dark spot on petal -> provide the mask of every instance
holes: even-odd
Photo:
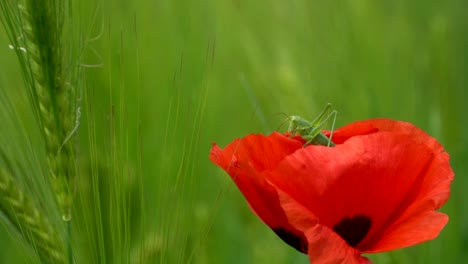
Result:
[[[308,245],[307,241],[303,238],[299,236],[294,234],[283,228],[276,228],[272,230],[285,242],[292,247],[301,252],[307,254],[307,249]]]
[[[337,224],[333,227],[333,231],[334,231],[344,239],[350,246],[354,247],[358,245],[364,238],[368,232],[371,226],[372,222],[370,218],[366,216],[362,215],[358,215],[351,218],[345,217]]]

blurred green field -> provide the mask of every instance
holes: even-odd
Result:
[[[308,258],[286,245],[251,212],[243,197],[227,175],[207,159],[212,141],[224,146],[235,138],[252,133],[269,133],[278,129],[284,120],[283,112],[312,118],[330,101],[338,111],[337,126],[356,120],[383,117],[407,121],[415,124],[439,140],[450,154],[455,176],[451,198],[442,211],[450,215],[450,221],[437,239],[414,247],[369,256],[376,264],[397,263],[463,263],[468,257],[468,206],[466,202],[468,146],[467,102],[468,98],[468,21],[466,17],[468,2],[460,0],[438,1],[274,1],[100,1],[83,0],[76,3],[73,12],[76,29],[83,32],[84,48],[80,62],[85,73],[79,133],[79,183],[77,189],[72,243],[79,263],[86,259],[96,263],[139,263],[138,257],[144,255],[148,263],[308,263]],[[15,55],[8,47],[9,41],[3,27],[0,31],[0,89],[5,90],[25,127],[33,121],[25,94],[23,78]],[[10,236],[7,228],[0,228],[0,263],[30,263],[32,258],[22,255],[23,247]],[[91,181],[98,170],[101,218],[97,213]]]

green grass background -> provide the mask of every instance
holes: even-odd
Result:
[[[451,156],[451,162],[456,175],[450,200],[442,210],[450,215],[450,221],[437,239],[411,248],[368,256],[377,263],[463,263],[468,257],[468,207],[466,203],[468,144],[467,102],[468,98],[468,22],[466,18],[467,2],[460,0],[436,1],[374,1],[370,0],[354,1],[241,1],[96,1],[84,0],[76,4],[73,13],[76,30],[83,32],[84,48],[80,62],[85,72],[79,133],[79,177],[74,214],[72,244],[78,263],[139,263],[140,256],[150,263],[308,263],[308,258],[283,243],[251,212],[242,196],[226,174],[207,160],[212,141],[224,146],[235,138],[252,133],[269,133],[277,129],[284,120],[283,112],[312,118],[330,101],[338,111],[337,126],[356,120],[383,117],[407,121],[417,125],[439,140]],[[3,28],[0,32],[0,88],[8,94],[18,119],[26,127],[34,127],[19,66]],[[29,263],[32,259],[23,254],[24,248],[2,227],[0,237],[0,263]]]

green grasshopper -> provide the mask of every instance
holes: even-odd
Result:
[[[331,105],[332,104],[328,103],[318,117],[314,121],[310,122],[303,118],[298,116],[288,116],[289,124],[288,132],[291,133],[291,137],[299,135],[306,140],[304,147],[310,144],[315,145],[321,145],[330,147],[335,145],[332,141],[334,125],[335,125],[337,110],[331,109]],[[328,120],[333,115],[332,129],[329,138],[324,135],[321,131],[323,126]]]

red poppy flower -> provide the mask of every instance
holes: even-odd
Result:
[[[435,139],[411,124],[387,119],[375,119],[353,123],[333,132],[334,147],[315,145],[303,146],[305,142],[299,135],[291,139],[287,134],[274,133],[268,136],[260,135],[250,135],[244,138],[235,140],[223,149],[213,144],[209,158],[230,175],[256,214],[284,241],[301,252],[306,253],[313,264],[328,263],[371,263],[360,253],[372,253],[398,249],[434,239],[448,221],[448,216],[436,211],[448,200],[453,173],[449,164],[449,156]]]

